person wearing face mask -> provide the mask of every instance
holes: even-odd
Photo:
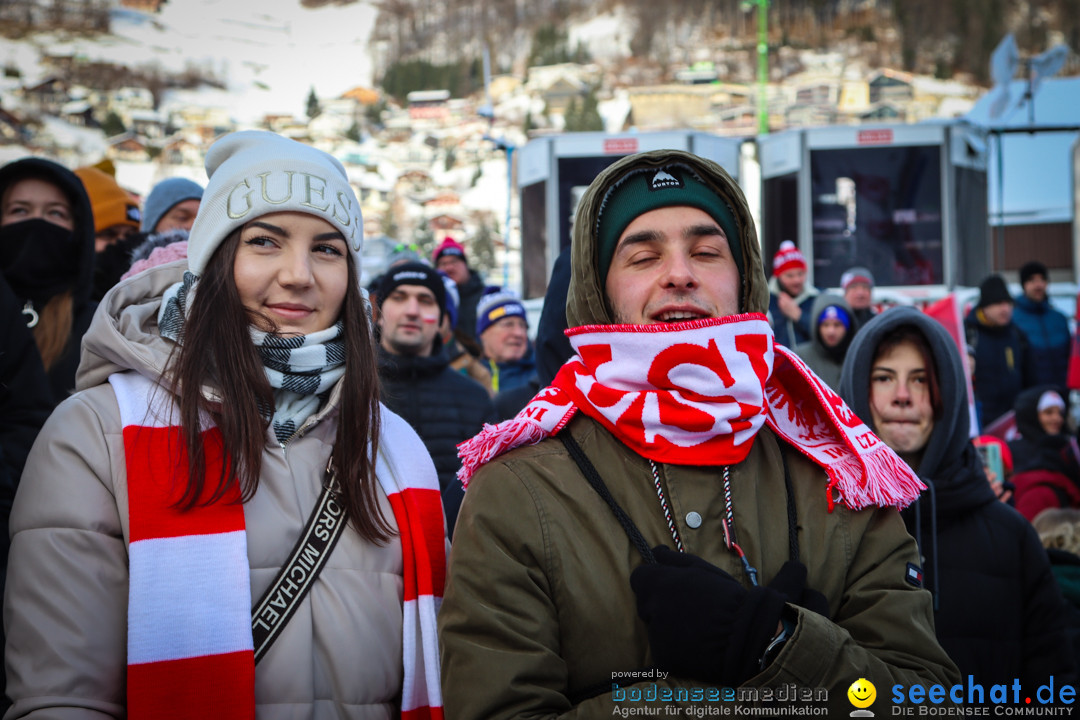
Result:
[[[1049,507],[1067,507],[1080,508],[1080,450],[1075,439],[1066,429],[1067,404],[1063,393],[1057,386],[1041,385],[1023,391],[1017,397],[1015,405],[1016,425],[1021,436],[1008,442],[1014,461],[1015,507],[1031,521],[1041,511]]]
[[[58,164],[41,158],[25,158],[0,167],[0,271],[22,305],[25,322],[31,329],[47,374],[54,405],[64,399],[75,388],[75,377],[80,358],[80,341],[90,324],[97,304],[91,301],[94,266],[94,220],[89,199],[82,183],[75,174]]]
[[[434,623],[445,569],[446,536],[436,471],[423,443],[405,421],[381,405],[370,310],[360,285],[363,232],[359,204],[341,163],[321,151],[266,131],[224,135],[207,152],[208,187],[190,237],[187,260],[153,267],[120,283],[106,295],[85,340],[77,393],[54,410],[31,451],[11,516],[12,541],[5,606],[8,718],[80,717],[147,718],[339,718],[438,717],[441,703]]]
[[[1075,683],[1077,675],[1070,648],[1065,638],[1066,609],[1036,531],[1014,509],[998,501],[987,480],[978,454],[970,438],[965,376],[956,344],[942,324],[912,307],[894,307],[878,315],[856,334],[843,365],[840,394],[877,435],[917,472],[927,488],[916,502],[901,512],[904,522],[919,544],[926,586],[934,595],[934,623],[937,637],[964,677],[972,676],[986,686],[1019,680],[1025,692],[1032,693],[1053,675],[1055,683]]]
[[[793,349],[822,380],[832,388],[838,388],[843,361],[856,329],[851,308],[843,298],[829,293],[816,296],[810,316],[813,320],[813,340],[799,344]]]

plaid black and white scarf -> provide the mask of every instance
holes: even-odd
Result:
[[[252,340],[258,351],[271,386],[274,390],[274,407],[271,420],[276,439],[284,445],[303,423],[322,406],[334,385],[344,374],[345,345],[343,334],[343,325],[340,321],[331,327],[308,335],[285,336],[268,333],[250,327]],[[165,291],[158,320],[161,336],[180,343],[183,327],[198,277],[186,271],[183,280]],[[263,410],[264,417],[271,414]]]

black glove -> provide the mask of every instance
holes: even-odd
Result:
[[[782,593],[786,597],[786,601],[799,606],[828,618],[830,615],[827,601],[823,594],[806,586],[807,568],[800,562],[788,560],[781,568],[768,586]]]
[[[785,593],[771,587],[754,587],[747,590],[729,574],[699,557],[682,553],[660,546],[652,550],[658,563],[641,565],[632,572],[630,581],[637,598],[638,614],[646,624],[652,653],[658,666],[679,676],[714,683],[736,686],[758,673],[760,660],[768,643],[775,636],[786,599]],[[798,585],[798,577],[791,579],[793,586]],[[805,567],[801,578],[805,585]]]

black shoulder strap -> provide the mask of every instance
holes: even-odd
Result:
[[[329,557],[346,524],[343,507],[337,502],[334,487],[333,457],[328,463],[323,490],[310,517],[287,562],[252,609],[252,628],[255,664],[263,657],[295,612]]]
[[[597,471],[580,446],[567,431],[559,433],[559,437],[588,482],[608,505],[634,545],[642,556],[646,563],[652,563],[656,562],[650,547],[640,531],[626,513],[616,502]]]

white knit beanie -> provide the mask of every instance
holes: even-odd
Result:
[[[325,152],[270,132],[262,131],[243,131],[226,135],[214,142],[206,155],[205,166],[209,180],[195,221],[190,233],[188,248],[188,267],[195,274],[201,276],[210,258],[221,243],[231,232],[248,222],[266,214],[287,211],[303,212],[326,220],[344,235],[355,263],[356,277],[360,278],[363,226],[358,200],[348,182],[346,171],[340,162]]]

